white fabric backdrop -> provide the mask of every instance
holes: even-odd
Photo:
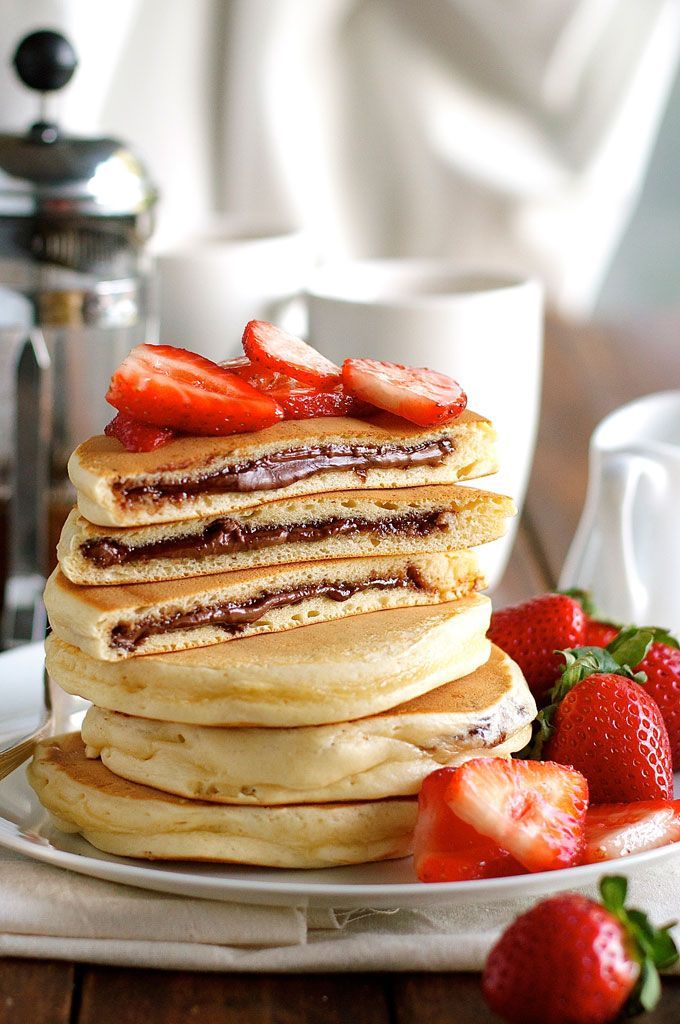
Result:
[[[0,0],[7,58],[20,34],[39,26],[60,27],[73,37],[82,64],[60,107],[64,123],[74,131],[107,131],[126,137],[144,155],[163,191],[157,245],[173,244],[219,209],[251,224],[289,223],[310,229],[320,255],[445,255],[467,265],[536,271],[547,282],[553,301],[572,311],[589,309],[634,202],[676,64],[680,24],[678,0],[397,0],[71,0]],[[28,121],[36,106],[5,66],[0,69],[0,124],[17,129]]]

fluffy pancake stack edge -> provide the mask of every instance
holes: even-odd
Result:
[[[103,851],[130,856],[206,860],[304,868],[386,859],[409,854],[419,785],[431,770],[481,755],[507,756],[524,745],[536,708],[519,668],[486,640],[491,603],[477,591],[485,585],[472,547],[501,537],[515,508],[509,498],[457,483],[496,470],[494,434],[487,420],[468,412],[441,428],[419,428],[391,416],[287,422],[249,436],[180,439],[153,453],[131,454],[111,439],[93,438],[73,454],[70,468],[79,503],[67,521],[58,549],[59,567],[48,582],[45,599],[53,632],[47,643],[47,671],[63,689],[93,701],[80,736],[59,737],[38,746],[28,777],[60,828],[80,832]]]

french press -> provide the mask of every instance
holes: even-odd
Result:
[[[0,134],[0,602],[4,596],[1,640],[5,645],[40,635],[43,629],[40,595],[56,539],[73,500],[66,473],[67,457],[80,441],[100,431],[113,414],[104,399],[111,373],[130,349],[140,342],[156,340],[149,258],[145,245],[151,234],[157,193],[142,163],[120,140],[106,137],[75,137],[64,133],[48,115],[48,97],[69,82],[79,61],[68,39],[56,32],[42,29],[21,39],[14,55],[14,67],[23,84],[40,94],[40,118],[23,134]]]

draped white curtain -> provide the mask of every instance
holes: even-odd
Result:
[[[355,255],[448,256],[464,265],[536,271],[546,282],[553,302],[571,311],[589,310],[635,200],[675,68],[680,32],[680,8],[675,0],[0,0],[6,59],[20,34],[37,27],[57,27],[73,37],[82,65],[58,107],[65,125],[76,132],[100,131],[124,136],[145,158],[162,190],[157,246],[171,245],[220,210],[254,227],[289,224],[309,230],[320,257]],[[36,105],[4,66],[0,71],[0,124],[17,130],[32,117]]]

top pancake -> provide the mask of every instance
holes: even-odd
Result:
[[[489,421],[467,409],[457,419],[437,427],[422,428],[384,412],[368,418],[328,417],[280,423],[261,431],[224,437],[181,437],[154,451],[145,453],[128,453],[117,440],[97,435],[76,448],[69,462],[69,475],[78,492],[79,511],[91,522],[101,525],[135,526],[193,518],[240,509],[295,495],[339,490],[449,483],[493,473],[496,469],[495,434]],[[284,485],[253,490],[211,491],[196,493],[163,494],[153,490],[157,485],[191,488],[200,478],[259,460],[275,453],[301,452],[330,445],[411,448],[444,440],[451,445],[436,465],[411,465],[406,468],[326,469]],[[145,492],[131,495],[124,491],[144,487]]]

